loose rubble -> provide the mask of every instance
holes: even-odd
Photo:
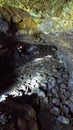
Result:
[[[69,119],[64,116],[60,115],[62,116],[60,116],[56,119],[62,123],[67,124],[69,124],[70,120],[69,122]]]
[[[22,101],[25,105],[23,106],[27,106],[28,103],[31,106],[23,112],[28,111],[29,115],[32,115],[34,112],[36,113],[37,113],[38,118],[37,119],[36,114],[35,115],[35,116],[37,120],[36,121],[31,119],[31,123],[29,120],[28,115],[27,113],[26,117],[29,122],[29,127],[31,127],[30,130],[33,129],[40,130],[38,129],[45,130],[54,130],[55,125],[56,127],[56,122],[54,126],[53,125],[53,121],[54,123],[55,121],[66,125],[71,124],[72,115],[73,111],[73,105],[72,100],[73,102],[73,96],[71,96],[73,92],[70,87],[70,91],[69,89],[69,85],[68,83],[70,79],[69,72],[67,69],[67,66],[65,66],[64,61],[58,57],[57,53],[55,51],[55,56],[50,54],[38,60],[36,59],[34,60],[30,63],[25,64],[22,68],[20,74],[21,75],[17,77],[18,82],[14,88],[10,91],[6,93],[7,96],[7,94],[11,96],[12,95],[10,103],[11,107],[9,108],[14,107],[11,113],[14,113],[15,106],[14,102],[18,103],[21,107],[22,103],[21,103]],[[22,129],[26,129],[27,130],[27,123],[26,119],[23,120],[19,114],[19,117],[16,117],[17,122],[17,126],[20,130]],[[48,118],[47,116],[52,116],[51,125],[52,125],[52,126],[47,126],[47,129],[45,123],[43,126],[41,117],[44,113],[44,108],[46,113],[47,110],[49,111],[48,115],[45,114],[42,118],[46,120],[50,120],[51,118],[51,117]],[[7,119],[7,114],[6,116],[2,114],[1,113],[0,119],[1,125],[1,129],[6,122],[6,120],[11,120],[11,115],[9,115],[9,119]],[[16,127],[11,121],[11,123],[8,128],[11,129],[12,127]],[[32,114],[31,113],[29,108],[31,107],[32,105],[33,107],[34,111]],[[8,103],[9,98],[6,97],[6,102]],[[8,114],[7,110],[3,110]],[[61,126],[57,129],[60,130]],[[34,95],[33,98],[32,98],[31,99],[32,95]],[[26,97],[28,98],[24,99],[24,96]],[[34,98],[35,96],[35,94],[37,98]],[[4,101],[3,104],[5,107]],[[15,130],[18,129],[16,128],[15,128]],[[15,122],[14,119],[13,122]],[[40,123],[40,124],[38,123],[39,121]],[[21,98],[20,100],[18,99]],[[14,104],[13,106],[11,105]],[[31,125],[34,124],[33,126]],[[38,97],[38,101],[37,99]],[[1,110],[1,106],[0,108]],[[25,114],[24,117],[25,118]],[[6,125],[5,127],[7,127]],[[4,128],[2,129],[4,130]],[[20,111],[21,113],[21,110]],[[15,118],[15,115],[14,116]],[[26,125],[23,125],[24,124]]]

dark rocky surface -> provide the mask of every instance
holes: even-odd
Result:
[[[39,33],[38,36],[39,41],[37,43],[37,35],[31,36],[29,36],[19,31],[14,35],[12,33],[12,35],[2,30],[0,33],[0,129],[3,130],[67,130],[65,129],[73,130],[73,92],[71,72],[72,68],[68,66],[66,55],[65,53],[63,54],[64,47],[63,49],[59,48],[60,43],[57,47],[57,41],[56,37],[50,35],[45,37]],[[64,51],[67,52],[67,49]],[[52,39],[52,43],[51,41],[50,39]]]

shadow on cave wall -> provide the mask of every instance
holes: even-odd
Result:
[[[16,40],[15,42],[14,38],[11,37],[6,35],[5,33],[1,32],[0,33],[0,94],[6,90],[12,85],[15,83],[17,75],[16,74],[15,70],[16,66],[15,61],[15,48]]]

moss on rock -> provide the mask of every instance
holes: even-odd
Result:
[[[73,27],[73,0],[59,0],[61,1],[57,0],[32,0],[34,1],[30,0],[0,0],[0,6],[5,5],[3,4],[8,5],[15,7],[20,8],[24,10],[27,10],[30,14],[35,16],[40,19],[43,19],[47,17],[48,19],[52,19],[56,24],[55,28],[52,28],[52,30],[57,30],[59,31],[64,29],[71,28]],[[20,17],[15,18],[17,17],[15,17],[14,20],[15,20]],[[22,26],[22,25],[23,24],[19,25]]]

